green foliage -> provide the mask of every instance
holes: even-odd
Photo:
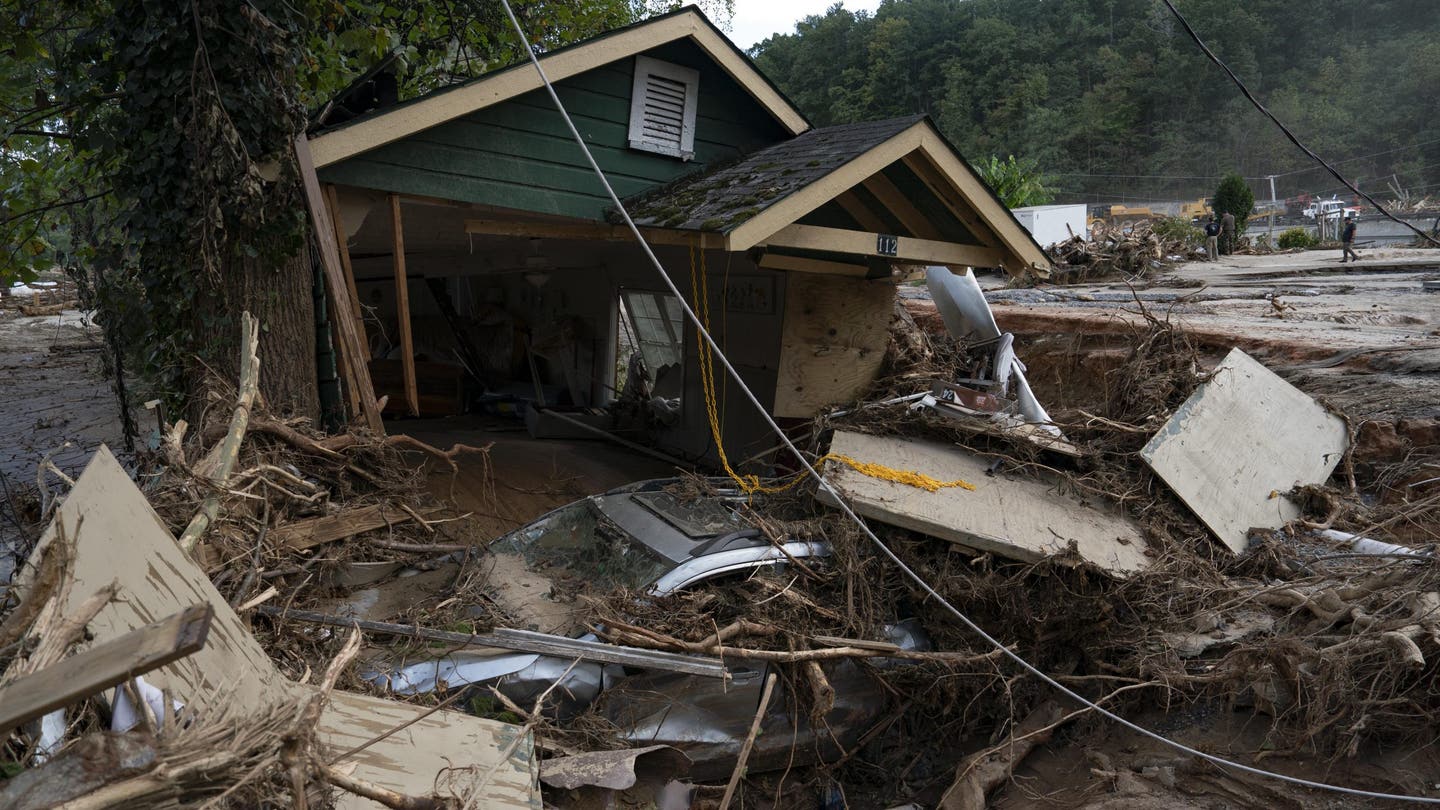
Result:
[[[1308,249],[1318,246],[1320,240],[1304,228],[1297,227],[1288,229],[1281,233],[1277,241],[1278,247],[1283,250],[1302,249]]]
[[[794,34],[773,36],[752,49],[758,64],[818,126],[927,112],[964,155],[1017,154],[1034,160],[1054,179],[1059,200],[1121,202],[1123,197],[1180,200],[1209,195],[1223,172],[1236,167],[1246,176],[1280,174],[1277,193],[1289,197],[1335,185],[1247,102],[1193,43],[1162,4],[1149,0],[893,0],[872,13],[836,6],[798,23]],[[1298,12],[1292,0],[1185,0],[1183,11],[1209,45],[1312,147],[1356,177],[1398,177],[1398,185],[1414,187],[1440,182],[1440,142],[1436,142],[1433,103],[1440,80],[1440,20],[1430,0],[1402,0],[1317,4]]]
[[[1217,217],[1229,212],[1235,219],[1237,236],[1244,233],[1248,224],[1248,218],[1254,210],[1254,195],[1245,180],[1239,175],[1232,172],[1227,174],[1221,181],[1215,192],[1212,207]]]
[[[1153,221],[1152,229],[1161,239],[1179,241],[1192,249],[1200,246],[1205,241],[1204,233],[1202,229],[1194,225],[1187,219],[1180,217],[1167,217]]]
[[[975,170],[1008,208],[1015,208],[1047,204],[1055,198],[1046,185],[1047,181],[1033,160],[1019,160],[1013,155],[1009,155],[1004,161],[993,155],[988,160],[974,165]]]

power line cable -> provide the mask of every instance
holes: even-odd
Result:
[[[500,1],[553,103],[614,206],[665,286],[676,299],[689,320],[762,419],[803,467],[805,472],[833,498],[839,509],[858,526],[876,548],[906,576],[980,638],[1022,668],[1065,696],[1131,730],[1182,752],[1221,766],[1310,788],[1375,799],[1383,799],[1440,805],[1440,799],[1383,793],[1333,785],[1272,772],[1216,756],[1173,740],[1124,718],[1073,691],[1042,671],[991,635],[947,600],[930,584],[896,555],[851,508],[845,498],[802,454],[741,377],[663,267],[604,174],[560,99],[507,0]]]
[[[1436,139],[1365,155],[1348,158],[1332,162],[1336,165],[1347,163],[1419,148],[1433,144],[1440,143],[1440,139]],[[1323,167],[1311,167],[1253,179],[1267,179],[1271,177],[1280,178],[1319,170]]]
[[[1409,229],[1422,238],[1440,247],[1440,240],[1393,215],[1375,199],[1351,183],[1336,169],[1303,143],[1272,113],[1255,97],[1244,83],[1208,46],[1176,7],[1172,0],[1162,0],[1196,44],[1200,47],[1210,60],[1222,69],[1250,102],[1276,125],[1291,142],[1327,170],[1348,189],[1364,199],[1389,219]]]

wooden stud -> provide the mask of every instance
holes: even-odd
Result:
[[[1001,243],[995,233],[966,201],[951,188],[944,177],[919,153],[914,153],[905,157],[903,161],[921,180],[926,186],[975,236],[983,244],[994,247]]]
[[[937,227],[927,219],[903,193],[883,173],[878,173],[866,179],[863,184],[896,218],[914,236],[919,238],[944,241],[945,237]]]
[[[329,300],[341,346],[342,374],[345,384],[359,393],[359,412],[351,415],[355,418],[363,417],[367,427],[377,436],[384,436],[384,427],[376,402],[368,368],[362,358],[363,331],[357,333],[358,313],[351,306],[349,295],[342,292],[347,286],[344,269],[340,261],[334,226],[311,158],[308,140],[303,133],[296,138],[294,146],[311,221],[319,247]]]
[[[541,57],[540,62],[552,83],[672,42],[690,38],[792,135],[797,135],[811,128],[802,115],[784,98],[726,38],[694,11],[678,14],[641,24]],[[312,143],[316,165],[324,167],[542,87],[541,80],[533,65],[526,62],[501,70],[442,93],[433,94],[320,135]]]
[[[357,316],[361,312],[351,264],[340,210],[334,185],[326,185],[324,189],[328,209],[333,222],[339,256],[346,281],[347,293],[353,311]],[[361,393],[349,381],[347,376],[343,387],[349,406],[348,414],[361,414]],[[353,346],[346,345],[336,339],[333,343],[337,352],[337,368],[343,368],[347,361],[343,356],[346,352],[354,350]],[[368,341],[362,341],[363,352],[361,359],[367,363],[369,359]],[[361,336],[365,335],[363,321],[354,325],[354,330]],[[336,317],[336,313],[331,313],[332,321]]]
[[[888,230],[888,225],[865,204],[853,189],[836,197],[834,201],[854,219],[862,228],[879,233]]]
[[[877,234],[865,232],[804,225],[790,225],[764,240],[770,246],[880,257],[895,263],[910,263],[993,267],[1000,266],[1003,256],[1002,252],[992,248],[908,237],[897,237],[898,247],[895,255],[882,255],[877,250]]]
[[[185,657],[201,649],[206,641],[214,614],[210,605],[198,604],[162,620],[130,632],[0,687],[0,735],[29,721],[97,694],[106,689]]]
[[[399,196],[395,194],[388,195],[393,233],[393,254],[397,309],[402,357],[401,362],[406,404],[411,416],[419,416],[419,404],[416,379],[412,330],[404,247],[403,224]]]

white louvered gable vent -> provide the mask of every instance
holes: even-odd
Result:
[[[676,157],[687,160],[693,157],[699,74],[697,70],[637,55],[632,93],[628,139],[630,148]]]

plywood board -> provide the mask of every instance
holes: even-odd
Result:
[[[788,273],[786,300],[774,411],[775,416],[809,418],[826,406],[854,400],[874,381],[884,359],[896,287],[887,282],[803,273]]]
[[[298,701],[309,697],[312,688],[286,680],[199,567],[182,551],[145,498],[105,446],[101,447],[58,511],[56,521],[42,539],[40,549],[54,540],[61,522],[75,545],[75,583],[66,606],[71,609],[114,580],[120,582],[119,598],[110,602],[89,626],[95,644],[102,644],[200,602],[212,606],[214,613],[205,647],[146,676],[148,681],[202,714],[225,705],[265,707],[273,701]],[[474,767],[478,772],[495,771],[487,790],[486,807],[540,808],[532,745],[516,726],[442,710],[346,759],[355,762],[354,777],[413,794],[429,794],[438,773],[449,768]],[[318,734],[336,756],[420,715],[425,709],[378,698],[336,691],[320,721]],[[379,808],[378,804],[345,793],[338,804],[346,808]]]
[[[1240,350],[1233,349],[1215,370],[1210,380],[1198,388],[1141,451],[1146,462],[1226,546],[1238,553],[1246,548],[1251,527],[1278,528],[1299,515],[1298,507],[1281,495],[1300,485],[1324,483],[1340,461],[1349,443],[1345,422]]]
[[[1081,558],[1122,577],[1148,566],[1147,545],[1138,527],[1126,518],[1064,494],[1047,480],[1003,474],[987,476],[990,459],[954,446],[929,441],[835,431],[830,452],[902,470],[914,470],[945,482],[960,479],[976,486],[974,492],[952,487],[930,492],[920,488],[871,477],[838,462],[826,466],[826,474],[857,513],[875,520],[923,533],[1006,558],[1029,562],[1063,552],[1073,542]],[[820,500],[834,502],[822,491]]]

